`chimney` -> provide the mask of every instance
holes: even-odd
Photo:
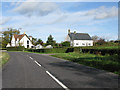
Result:
[[[32,42],[32,36],[29,36],[29,37]]]
[[[74,31],[74,34],[76,34],[76,31]]]
[[[70,34],[71,33],[69,28],[68,30],[68,34]]]

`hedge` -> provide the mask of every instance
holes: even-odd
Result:
[[[104,55],[109,54],[110,55],[119,54],[120,53],[120,49],[86,49],[88,48],[84,49],[86,48],[76,47],[73,48],[71,47],[67,48],[59,48],[45,49],[29,49],[26,51],[34,52],[47,53],[65,53],[72,52],[76,52],[81,53],[79,52],[86,53],[97,54]]]
[[[25,49],[28,51],[33,52],[46,53],[64,53],[73,52],[74,50],[74,48],[67,48],[63,47],[65,48],[58,48],[46,49]]]
[[[6,48],[0,48],[0,50],[6,50]]]
[[[87,49],[79,48],[74,48],[74,52],[81,52],[86,53],[97,54],[104,55],[109,54],[110,55],[119,54],[120,53],[120,49],[89,49],[85,48]]]
[[[6,50],[9,51],[23,51],[25,49],[24,46],[17,46],[15,47],[7,47]]]

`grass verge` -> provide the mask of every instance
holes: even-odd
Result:
[[[102,56],[93,54],[85,53],[58,53],[54,55],[50,55],[52,56],[60,58],[74,62],[88,66],[93,67],[95,68],[104,70],[115,73],[115,74],[119,74],[120,76],[120,63],[118,59],[118,55],[114,55],[112,56],[108,55]]]
[[[10,57],[8,53],[6,52],[2,52],[2,54],[0,56],[0,61],[1,59],[0,63],[0,67],[7,63]]]

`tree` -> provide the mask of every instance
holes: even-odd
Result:
[[[66,41],[61,43],[63,47],[69,47],[70,46],[70,42]]]
[[[56,42],[54,41],[52,35],[49,35],[48,39],[47,40],[46,45],[50,45],[54,46]]]
[[[37,44],[37,38],[33,38],[32,36],[32,44],[36,46]]]
[[[106,39],[100,38],[97,42],[97,44],[102,45],[106,43],[105,40]]]
[[[92,36],[92,38],[93,42],[97,42],[99,38],[96,34],[95,36]]]
[[[13,34],[20,34],[20,31],[16,29],[8,28],[8,30],[7,31],[3,31],[2,34],[2,47],[4,47],[4,49],[9,42],[11,45],[11,42],[10,42],[12,38]]]
[[[38,39],[36,44],[39,44],[43,45],[43,41],[40,39]]]

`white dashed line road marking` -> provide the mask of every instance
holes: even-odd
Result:
[[[37,65],[41,67],[41,65],[36,61],[34,61]]]
[[[50,73],[47,71],[45,72],[51,77],[61,86],[66,90],[69,90],[68,87],[67,87],[63,84],[56,78]]]
[[[32,56],[31,58],[30,56],[29,58],[33,60]]]

